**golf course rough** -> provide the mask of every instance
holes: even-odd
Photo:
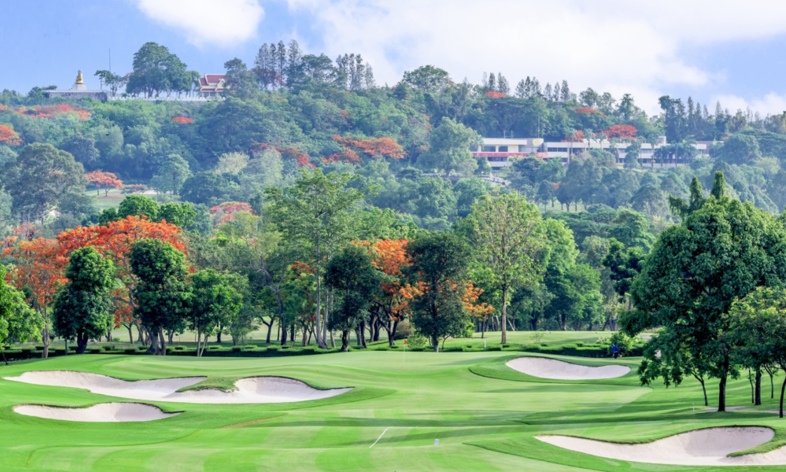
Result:
[[[142,422],[159,420],[178,415],[180,413],[166,413],[156,406],[139,403],[127,403],[113,402],[111,403],[102,403],[83,408],[46,406],[47,405],[18,405],[12,409],[17,413],[23,415],[56,420],[83,422]]]
[[[122,398],[150,401],[162,401],[186,403],[220,404],[241,403],[281,403],[307,401],[328,398],[348,392],[352,388],[343,388],[322,390],[316,389],[298,380],[281,377],[255,377],[241,379],[235,382],[235,390],[227,392],[215,389],[205,389],[178,391],[183,388],[192,386],[203,381],[205,377],[173,378],[154,380],[127,381],[98,374],[70,371],[32,371],[16,377],[5,377],[6,380],[32,384],[86,389],[93,393]]]
[[[763,466],[786,465],[786,446],[764,453],[728,457],[729,454],[758,446],[772,440],[775,434],[772,429],[763,427],[722,427],[701,429],[678,434],[647,443],[639,444],[627,444],[608,442],[568,436],[551,435],[535,436],[539,440],[562,448],[606,458],[635,462],[672,465],[705,466]]]
[[[538,357],[520,357],[509,361],[505,364],[510,368],[531,376],[547,379],[562,380],[595,380],[617,378],[626,375],[630,372],[630,367],[619,365],[609,365],[593,367],[570,363],[554,359]]]

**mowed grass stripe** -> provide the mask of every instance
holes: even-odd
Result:
[[[639,387],[635,374],[615,380],[619,383],[538,381],[504,367],[509,352],[419,353],[383,352],[356,352],[280,358],[157,358],[145,356],[72,356],[0,367],[0,377],[18,375],[27,370],[78,370],[127,379],[145,379],[203,375],[224,379],[277,375],[295,378],[320,387],[356,386],[356,391],[326,400],[276,405],[208,405],[153,402],[166,410],[185,409],[181,416],[145,424],[78,424],[24,417],[10,411],[14,404],[27,403],[84,406],[105,401],[109,398],[77,389],[38,386],[0,380],[0,471],[28,467],[32,470],[193,470],[378,470],[572,470],[607,470],[611,462],[553,447],[532,438],[538,434],[571,434],[606,440],[644,441],[695,428],[729,424],[756,424],[774,427],[779,442],[786,424],[775,415],[747,411],[722,414],[704,412],[700,387],[689,378],[679,388]],[[728,405],[748,405],[751,397],[747,378],[730,382]],[[617,460],[620,470],[680,470],[666,466],[634,466]],[[708,383],[711,403],[716,400],[716,383]],[[575,360],[581,364],[614,363],[610,360]],[[470,370],[481,366],[495,375],[478,375]],[[775,409],[777,401],[765,398],[764,409]],[[390,428],[374,448],[368,448],[386,428]],[[625,359],[621,362],[636,367],[637,359]],[[770,386],[765,378],[765,394]]]

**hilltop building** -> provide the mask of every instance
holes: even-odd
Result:
[[[222,74],[205,74],[204,77],[199,77],[199,96],[207,98],[214,97],[218,97],[222,96],[225,89],[226,75]]]
[[[49,98],[89,99],[99,100],[103,102],[107,101],[108,97],[106,92],[101,90],[89,90],[84,82],[82,71],[79,69],[75,82],[71,88],[67,90],[53,90],[45,92],[45,95]]]
[[[511,166],[515,160],[530,156],[546,159],[559,159],[566,165],[571,158],[593,149],[599,149],[608,151],[615,155],[618,164],[623,165],[627,154],[626,150],[630,144],[626,142],[611,142],[607,140],[590,140],[586,139],[574,142],[547,142],[540,138],[483,138],[482,144],[471,151],[475,158],[487,158],[490,166],[494,171]],[[667,145],[665,137],[660,137],[656,143],[642,143],[638,160],[641,165],[646,166],[654,165],[653,158],[656,150]],[[707,142],[697,142],[693,145],[700,157],[708,157],[711,143]],[[657,167],[664,167],[683,164],[683,161],[669,164],[658,163]]]

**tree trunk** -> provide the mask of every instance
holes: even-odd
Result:
[[[77,341],[77,345],[76,354],[82,354],[85,352],[88,342],[88,335],[85,333],[79,333],[76,338]]]
[[[507,289],[508,291],[507,284],[503,284],[502,291],[502,314],[501,329],[501,343],[503,344],[507,343]]]
[[[726,412],[726,391],[727,375],[723,375],[720,379],[719,385],[718,412]]]
[[[271,335],[272,327],[274,320],[274,319],[272,316],[270,319],[270,323],[266,326],[268,326],[266,337],[266,343],[269,344],[270,344],[271,340]]]
[[[748,369],[748,378],[750,387],[751,403],[755,404],[755,393],[753,377],[752,373],[750,369]]]
[[[155,336],[152,331],[148,330],[148,339],[150,340],[150,344],[147,352],[155,355],[159,355],[158,336],[156,332]]]
[[[168,335],[168,342],[170,345],[174,343],[173,339],[174,335],[174,333],[173,331],[169,331],[167,335]]]
[[[702,377],[699,381],[701,385],[703,393],[705,407],[709,406],[708,405],[708,399],[705,382],[703,378]]]
[[[358,330],[358,345],[364,348],[366,348],[365,331],[365,327],[366,323],[365,320],[361,320],[359,329]]]
[[[42,341],[44,348],[42,354],[42,358],[48,358],[50,339],[49,341],[49,326],[47,322],[42,332]]]
[[[129,335],[129,343],[132,344],[134,343],[133,335],[132,326],[131,324],[128,324],[127,327]]]
[[[435,336],[432,337],[432,342],[433,352],[435,352],[435,353],[439,351],[439,339]]]
[[[347,352],[349,347],[349,330],[342,330],[342,339],[341,337],[342,343],[341,352]]]
[[[757,367],[755,373],[755,398],[754,405],[762,405],[761,393],[762,373],[760,367]]]
[[[222,326],[219,325],[217,329],[216,336],[216,342],[217,344],[221,344]]]
[[[394,346],[397,327],[399,322],[397,318],[396,320],[393,321],[392,328],[388,331],[389,343],[390,347]]]
[[[280,328],[281,332],[280,341],[281,346],[286,345],[287,341],[287,334],[288,336],[287,327],[283,324]]]
[[[782,385],[780,398],[779,411],[779,417],[783,419],[783,410],[784,396],[784,392],[786,389],[786,379],[784,379],[784,381]]]

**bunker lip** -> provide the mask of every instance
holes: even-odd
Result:
[[[15,412],[22,415],[48,419],[79,422],[143,422],[159,420],[179,415],[181,413],[166,413],[156,406],[140,403],[109,402],[96,404],[88,407],[62,407],[32,404],[18,405],[13,408]]]
[[[558,380],[593,380],[617,378],[626,375],[630,372],[630,367],[619,365],[609,365],[594,367],[575,364],[554,359],[539,357],[521,357],[507,361],[506,366],[523,373],[535,377]]]
[[[70,371],[31,371],[16,377],[4,377],[8,380],[32,384],[86,389],[93,393],[134,400],[221,404],[236,403],[284,403],[323,399],[349,392],[352,388],[343,388],[322,390],[314,388],[298,380],[283,377],[267,376],[244,378],[235,382],[235,390],[228,392],[210,388],[197,390],[177,391],[203,381],[206,377],[173,378],[154,380],[126,381],[98,374]]]
[[[534,436],[539,440],[561,448],[605,458],[634,462],[673,465],[706,466],[773,465],[786,465],[786,446],[766,453],[727,457],[732,453],[752,448],[770,441],[774,436],[774,431],[767,427],[751,426],[747,427],[737,426],[700,429],[674,435],[651,442],[639,444],[624,444],[594,440],[570,436],[548,435]]]

